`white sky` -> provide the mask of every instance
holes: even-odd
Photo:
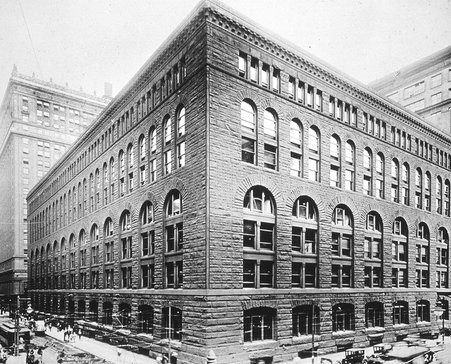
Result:
[[[48,80],[52,77],[54,82],[63,85],[67,82],[71,88],[78,89],[82,86],[84,91],[103,95],[103,85],[105,81],[112,82],[115,95],[190,12],[199,0],[0,0],[0,101],[3,96],[14,63],[18,68],[19,72],[31,76],[33,72],[41,79]],[[295,44],[363,83],[376,79],[443,48],[451,44],[451,0],[223,0],[224,3],[271,31]]]

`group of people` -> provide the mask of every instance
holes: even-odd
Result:
[[[37,348],[31,348],[27,349],[26,360],[26,364],[41,364],[43,363],[42,359],[43,355],[43,351],[41,347]]]

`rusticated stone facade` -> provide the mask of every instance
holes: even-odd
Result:
[[[422,125],[420,118],[392,104],[346,76],[260,30],[217,2],[203,2],[157,53],[141,69],[83,137],[29,195],[31,239],[29,281],[34,308],[91,320],[150,334],[150,356],[167,351],[168,335],[178,363],[205,363],[210,349],[215,352],[218,363],[279,363],[289,361],[294,354],[308,355],[315,329],[315,347],[324,353],[380,341],[390,342],[410,333],[437,331],[434,313],[437,296],[449,293],[450,155],[451,140]],[[449,314],[448,299],[444,299],[446,318]],[[63,206],[52,205],[62,199]]]

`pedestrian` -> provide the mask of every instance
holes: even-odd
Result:
[[[79,339],[80,341],[81,339],[82,333],[82,329],[80,328],[78,328],[78,332],[77,332]]]
[[[62,351],[58,353],[57,360],[58,363],[62,363],[64,359],[65,355],[65,352],[63,348]]]

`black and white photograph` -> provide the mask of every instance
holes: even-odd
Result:
[[[443,0],[21,0],[0,0],[0,364],[451,364],[451,245],[451,0]]]

